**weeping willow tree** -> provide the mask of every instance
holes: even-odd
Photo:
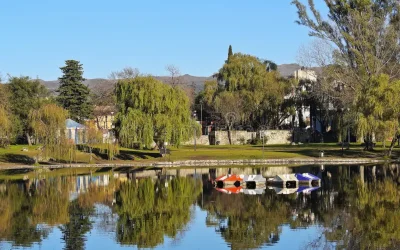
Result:
[[[152,77],[140,77],[132,79],[118,80],[115,90],[117,105],[119,111],[116,117],[116,130],[120,142],[122,146],[132,147],[137,143],[149,147],[154,141],[159,143],[164,142],[179,146],[181,142],[189,139],[193,133],[192,126],[193,122],[191,118],[191,113],[189,107],[189,99],[179,87],[172,87],[161,82]]]
[[[177,178],[167,182],[158,181],[154,182],[150,179],[143,179],[136,183],[123,183],[117,193],[117,201],[116,210],[119,216],[117,228],[117,240],[123,244],[135,245],[140,248],[145,247],[155,247],[163,242],[165,235],[173,238],[183,229],[190,219],[190,207],[195,201],[201,191],[201,185],[191,178]]]
[[[9,117],[11,116],[9,114],[4,107],[0,106],[0,147],[6,147],[10,142],[12,131],[12,123]]]
[[[372,135],[377,135],[381,134],[382,141],[386,141],[388,137],[398,133],[400,113],[400,81],[390,82],[389,75],[381,75],[372,79],[370,87],[365,90],[363,94],[359,96],[355,106],[357,109],[358,116],[356,122],[358,134],[364,134],[368,137],[366,140],[367,144],[366,149],[372,149]],[[391,145],[390,153],[394,145]]]
[[[76,159],[75,152],[75,147],[73,143],[66,140],[65,133],[65,123],[68,112],[55,104],[45,104],[37,110],[32,110],[29,115],[30,124],[34,132],[36,137],[43,145],[46,159],[50,157],[54,159],[60,160],[71,161]]]

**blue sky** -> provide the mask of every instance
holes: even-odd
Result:
[[[308,30],[294,23],[297,17],[296,8],[290,4],[291,0],[205,0],[199,1],[177,0],[95,0],[33,0],[0,0],[1,41],[0,46],[0,71],[3,77],[8,73],[15,76],[26,75],[52,81],[61,75],[59,68],[68,59],[79,60],[83,64],[86,78],[106,78],[110,73],[128,66],[139,68],[141,72],[156,75],[166,75],[165,66],[173,63],[184,73],[200,76],[209,76],[221,67],[227,55],[228,47],[231,43],[234,52],[241,52],[272,60],[279,64],[296,62],[296,56],[300,45],[309,43]],[[322,0],[316,0],[318,6],[321,10]]]

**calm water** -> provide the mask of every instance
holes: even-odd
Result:
[[[129,173],[103,170],[94,171],[90,174],[77,174],[72,171],[62,175],[51,172],[32,172],[23,174],[21,179],[0,180],[0,249],[133,249],[144,248],[167,249],[357,249],[400,249],[399,165],[383,166],[306,166],[293,168],[283,167],[196,169],[129,171]],[[229,173],[260,174],[267,176],[292,172],[310,172],[322,177],[322,184],[320,188],[311,192],[294,192],[289,194],[276,194],[282,191],[267,188],[259,195],[235,194],[225,194],[214,189],[210,181],[217,176]]]

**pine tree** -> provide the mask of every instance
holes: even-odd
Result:
[[[60,85],[57,91],[59,94],[58,101],[62,107],[69,111],[70,118],[79,121],[77,122],[82,122],[91,116],[93,108],[90,98],[90,90],[87,86],[82,83],[85,79],[83,77],[83,68],[79,61],[73,60],[66,60],[66,66],[59,68],[63,71],[63,76],[59,78]]]

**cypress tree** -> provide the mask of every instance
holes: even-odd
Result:
[[[83,77],[83,68],[79,61],[73,60],[68,60],[65,62],[66,66],[59,68],[63,71],[63,76],[59,78],[60,85],[57,91],[59,95],[57,99],[61,106],[65,109],[69,111],[70,118],[78,121],[79,122],[83,122],[86,118],[90,118],[93,108],[90,98],[90,90],[87,86],[82,83],[85,79]]]
[[[229,44],[228,54],[228,58],[227,62],[229,62],[230,57],[233,55],[232,48],[231,44],[230,46]]]

